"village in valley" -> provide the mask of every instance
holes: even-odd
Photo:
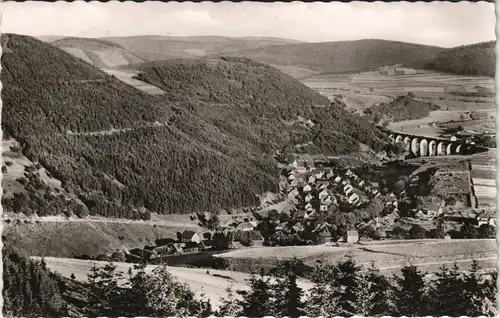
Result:
[[[184,262],[182,255],[188,256],[189,262],[197,259],[196,254],[200,259],[228,251],[270,246],[330,245],[339,246],[352,246],[375,241],[415,239],[459,239],[492,238],[496,232],[495,184],[481,177],[486,175],[480,171],[493,169],[492,150],[475,154],[431,157],[399,156],[393,155],[393,160],[374,166],[351,167],[347,164],[339,165],[325,157],[321,160],[297,159],[285,164],[280,164],[279,194],[263,196],[261,206],[245,208],[234,212],[220,213],[197,213],[189,217],[205,229],[200,232],[188,230],[177,233],[177,239],[158,240],[156,245],[125,252],[125,259],[136,262],[138,258],[155,263],[159,261]],[[454,136],[450,141],[458,142]],[[408,144],[405,150],[411,150]]]

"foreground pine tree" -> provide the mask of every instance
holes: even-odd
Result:
[[[299,317],[306,314],[303,298],[304,292],[297,284],[297,278],[300,271],[300,261],[293,259],[279,266],[275,269],[276,277],[276,281],[273,285],[274,297],[275,295],[274,311],[275,309],[274,315],[281,317],[287,316],[288,317]]]
[[[275,315],[275,297],[277,296],[272,293],[272,286],[269,279],[264,277],[261,272],[260,276],[252,275],[249,281],[250,291],[242,290],[236,291],[241,298],[237,302],[239,308],[238,315],[250,317],[262,317],[268,315]]]
[[[394,293],[396,296],[394,310],[392,314],[394,316],[408,316],[417,317],[430,315],[428,308],[428,303],[426,295],[426,284],[424,280],[425,274],[418,270],[416,266],[410,264],[405,266],[401,269],[402,277],[395,276],[394,281],[395,279]]]
[[[68,315],[68,304],[64,299],[63,295],[64,291],[63,284],[63,280],[59,275],[49,272],[43,259],[40,261],[29,259],[11,248],[4,246],[2,253],[3,267],[3,284],[2,288],[3,304],[3,316],[10,317],[58,317]]]

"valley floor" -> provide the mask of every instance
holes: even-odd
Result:
[[[169,272],[179,281],[188,285],[193,291],[199,295],[203,294],[209,299],[214,307],[220,306],[220,297],[226,297],[226,289],[230,287],[233,291],[248,289],[247,281],[250,277],[250,274],[233,271],[194,268],[176,267],[169,267]],[[82,260],[77,259],[46,257],[45,260],[48,268],[52,271],[59,273],[65,277],[70,278],[71,274],[75,274],[75,279],[81,281],[86,281],[88,275],[94,263],[98,267],[107,264],[106,262]],[[128,269],[133,267],[134,264],[126,263],[116,262],[117,270],[127,274]],[[302,279],[298,283],[301,288],[307,290],[313,286],[309,281]],[[148,265],[145,271],[151,271],[158,265]]]

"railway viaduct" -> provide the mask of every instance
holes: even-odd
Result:
[[[398,132],[386,131],[389,136],[389,142],[393,144],[403,143],[406,151],[417,157],[433,156],[460,155],[470,153],[475,147],[462,141],[451,141],[451,140],[407,134]]]

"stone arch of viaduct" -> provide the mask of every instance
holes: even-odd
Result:
[[[429,156],[460,155],[465,154],[471,147],[470,145],[466,145],[460,142],[421,136],[392,132],[391,132],[389,134],[389,141],[393,144],[402,143],[404,146],[406,151],[418,157]]]

